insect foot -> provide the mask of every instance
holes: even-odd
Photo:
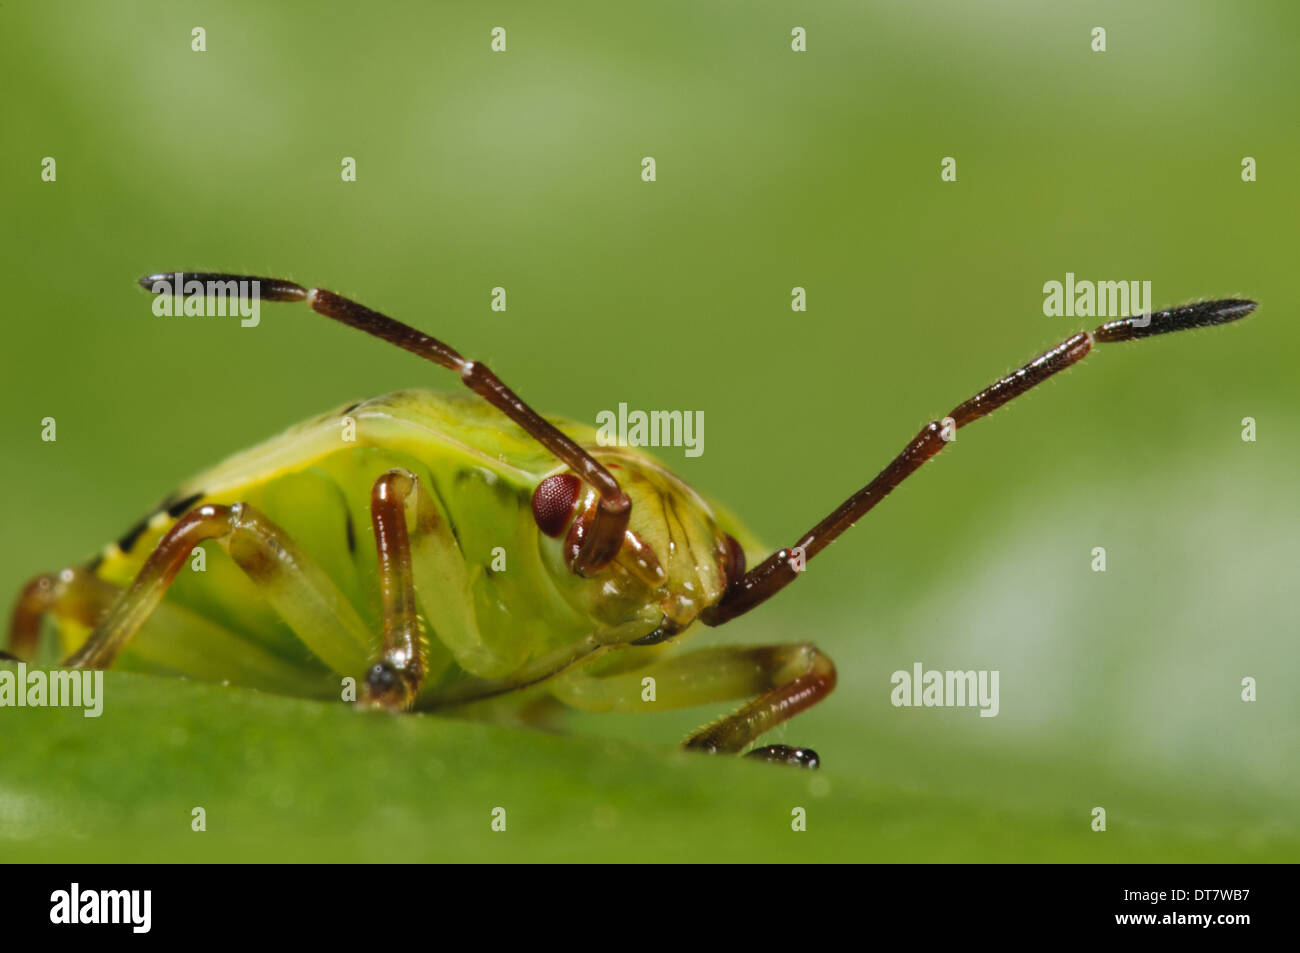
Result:
[[[372,666],[366,674],[364,695],[357,702],[358,707],[396,711],[402,711],[409,707],[414,700],[416,693],[416,683],[409,673],[388,661],[379,661]]]
[[[801,767],[812,770],[820,767],[820,759],[817,753],[811,749],[778,744],[755,749],[747,754],[747,758],[754,758],[772,763],[782,763]]]
[[[786,764],[809,769],[817,769],[820,765],[820,759],[817,753],[811,749],[778,744],[755,749],[744,756],[772,763]],[[729,753],[729,749],[706,736],[689,739],[683,746],[685,750],[702,752],[708,754]]]

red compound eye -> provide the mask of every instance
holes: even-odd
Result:
[[[549,537],[559,537],[563,532],[573,512],[574,506],[579,497],[581,489],[581,481],[572,474],[565,473],[548,477],[538,485],[532,497],[532,509],[535,521],[542,532]]]

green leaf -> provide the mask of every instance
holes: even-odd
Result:
[[[1111,791],[1111,830],[1093,834],[1083,801],[1065,795],[1069,786],[1028,772],[1025,803],[998,803],[976,784],[968,793],[870,775],[873,743],[834,746],[822,752],[830,766],[818,772],[679,752],[668,746],[579,736],[564,737],[427,715],[394,716],[178,680],[108,672],[102,716],[87,719],[79,708],[4,708],[0,760],[0,853],[9,861],[536,861],[559,860],[633,861],[1186,860],[1263,860],[1297,856],[1294,832],[1268,838],[1228,825],[1207,804]],[[949,768],[1004,775],[1009,766],[970,761]],[[807,831],[790,829],[795,807],[807,811]],[[192,810],[204,808],[206,831],[191,831]],[[506,831],[492,831],[493,809],[505,808]],[[876,760],[889,763],[895,756],[880,746]]]

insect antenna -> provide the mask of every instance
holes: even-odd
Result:
[[[142,287],[157,294],[198,282],[208,289],[211,283],[250,283],[262,301],[306,303],[317,313],[378,338],[457,373],[466,386],[510,418],[597,491],[600,498],[590,530],[586,533],[572,567],[580,575],[593,574],[608,565],[617,555],[630,520],[631,501],[612,474],[580,446],[537,413],[498,378],[485,364],[467,359],[440,340],[352,300],[323,289],[309,289],[283,279],[199,272],[148,275],[138,280]]]
[[[798,539],[792,547],[780,549],[729,586],[720,601],[702,613],[700,619],[709,625],[720,625],[759,606],[793,581],[808,561],[852,526],[924,463],[939,453],[954,437],[956,429],[968,425],[1087,356],[1095,344],[1128,341],[1166,333],[1227,323],[1247,316],[1257,307],[1255,302],[1242,299],[1225,299],[1194,303],[1146,315],[1138,315],[1109,322],[1090,332],[1079,332],[954,408],[943,421],[930,421],[876,477]]]

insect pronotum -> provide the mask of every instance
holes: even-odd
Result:
[[[592,428],[540,416],[482,363],[466,359],[442,341],[332,292],[277,279],[189,272],[182,281],[259,282],[262,300],[297,303],[456,372],[475,396],[405,391],[363,401],[308,421],[193,478],[90,563],[33,579],[21,592],[13,613],[8,646],[13,657],[28,658],[36,650],[43,616],[54,617],[69,668],[105,668],[112,665],[233,682],[284,693],[338,698],[342,679],[358,679],[358,705],[392,710],[449,708],[534,687],[571,706],[594,711],[658,710],[749,699],[741,708],[691,734],[685,748],[740,754],[771,728],[827,697],[837,683],[833,662],[813,644],[714,647],[682,653],[675,646],[694,621],[720,626],[767,601],[795,580],[804,566],[968,425],[1106,344],[1234,321],[1254,311],[1254,301],[1211,300],[1115,321],[1075,334],[925,426],[880,473],[792,544],[750,565],[762,553],[742,526],[647,454],[628,447],[601,447]],[[766,760],[817,766],[812,749],[770,745],[748,752]],[[185,572],[197,546],[213,542],[204,572]],[[647,676],[657,687],[652,705],[642,695]],[[352,422],[354,440],[340,440],[340,422]],[[504,572],[490,568],[500,552],[510,556]],[[140,279],[152,291],[170,275]]]

